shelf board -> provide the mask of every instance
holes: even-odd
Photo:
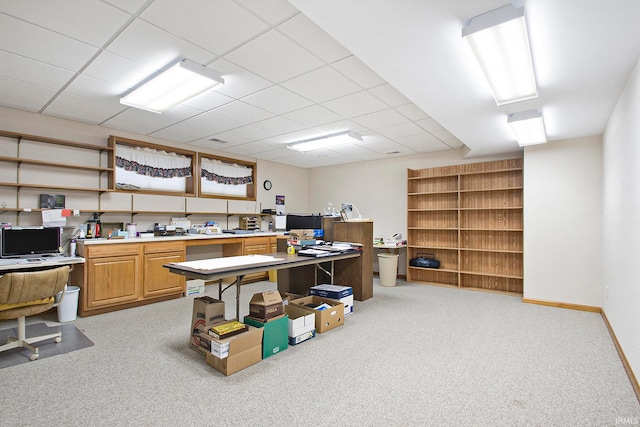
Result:
[[[449,269],[438,268],[438,269],[433,268],[429,268],[419,267],[408,266],[409,269],[424,270],[434,272],[449,273],[453,273],[457,274],[458,272],[457,270]]]
[[[408,209],[408,212],[430,212],[447,211],[456,212],[460,209],[456,208],[445,208],[429,209],[425,209],[411,208],[413,209]]]
[[[458,251],[458,247],[443,247],[427,245],[409,245],[408,248],[429,250],[443,250]]]
[[[70,168],[84,170],[104,172],[112,172],[115,170],[113,168],[105,167],[82,165],[64,163],[45,161],[30,159],[14,157],[0,156],[0,161],[5,162],[20,163],[43,166],[57,167]]]
[[[445,174],[434,176],[422,176],[408,177],[408,180],[421,180],[434,179],[438,179],[450,177],[457,177],[461,174],[455,173],[451,173],[453,174]]]
[[[502,207],[462,207],[458,209],[461,211],[474,211],[493,210],[521,210],[524,208],[521,206],[504,206]]]
[[[504,278],[517,279],[522,280],[523,276],[500,274],[484,272],[464,271],[460,270],[460,274],[474,275],[476,276],[497,277]]]
[[[70,141],[57,139],[14,132],[0,130],[0,136],[5,137],[28,141],[48,143],[52,144],[96,151],[104,151],[109,152],[113,151],[113,147],[90,144],[86,144]]]
[[[454,231],[458,231],[458,228],[456,227],[451,228],[439,227],[413,227],[409,226],[408,229],[409,230],[437,230]]]
[[[408,193],[408,196],[413,196],[432,195],[450,194],[454,194],[458,193],[458,190],[448,190],[448,191],[428,192],[420,192]]]
[[[514,229],[496,228],[460,228],[460,231],[495,231],[516,232],[521,232],[524,230],[521,228]]]
[[[461,189],[458,191],[461,193],[482,192],[492,192],[503,191],[518,190],[522,190],[524,186],[516,186],[514,187],[503,187],[499,188],[481,189],[469,189],[465,190]]]
[[[523,254],[523,250],[511,250],[491,249],[469,248],[460,248],[460,251],[479,252],[501,253],[506,253]]]
[[[114,189],[102,188],[88,188],[80,187],[64,186],[44,184],[32,184],[20,183],[4,182],[0,182],[0,186],[21,188],[44,189],[48,189],[68,191],[95,192],[111,192],[115,191]]]

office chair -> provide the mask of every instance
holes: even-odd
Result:
[[[0,276],[0,320],[18,319],[18,337],[9,337],[7,343],[0,346],[0,352],[22,347],[31,350],[30,360],[35,360],[39,357],[38,348],[31,345],[54,337],[56,343],[61,342],[62,338],[61,332],[37,337],[26,337],[26,317],[44,312],[60,304],[66,292],[66,286],[69,276],[70,266],[63,266],[48,270],[24,272],[12,272]],[[55,303],[55,296],[62,291],[62,296],[59,301]]]

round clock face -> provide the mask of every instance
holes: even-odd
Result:
[[[267,180],[265,180],[263,184],[264,189],[268,191],[269,190],[272,188],[272,184],[271,181]]]

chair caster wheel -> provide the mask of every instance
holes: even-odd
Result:
[[[29,359],[32,361],[34,361],[38,359],[39,355],[40,354],[34,353],[30,355]]]
[[[62,340],[62,338],[60,337],[56,337],[55,340],[56,343],[60,343]]]

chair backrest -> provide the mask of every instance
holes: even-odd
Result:
[[[0,277],[0,304],[19,304],[31,301],[43,299],[51,297],[63,290],[65,285],[68,281],[70,268],[68,265],[46,270],[25,272],[14,272],[8,273]]]

